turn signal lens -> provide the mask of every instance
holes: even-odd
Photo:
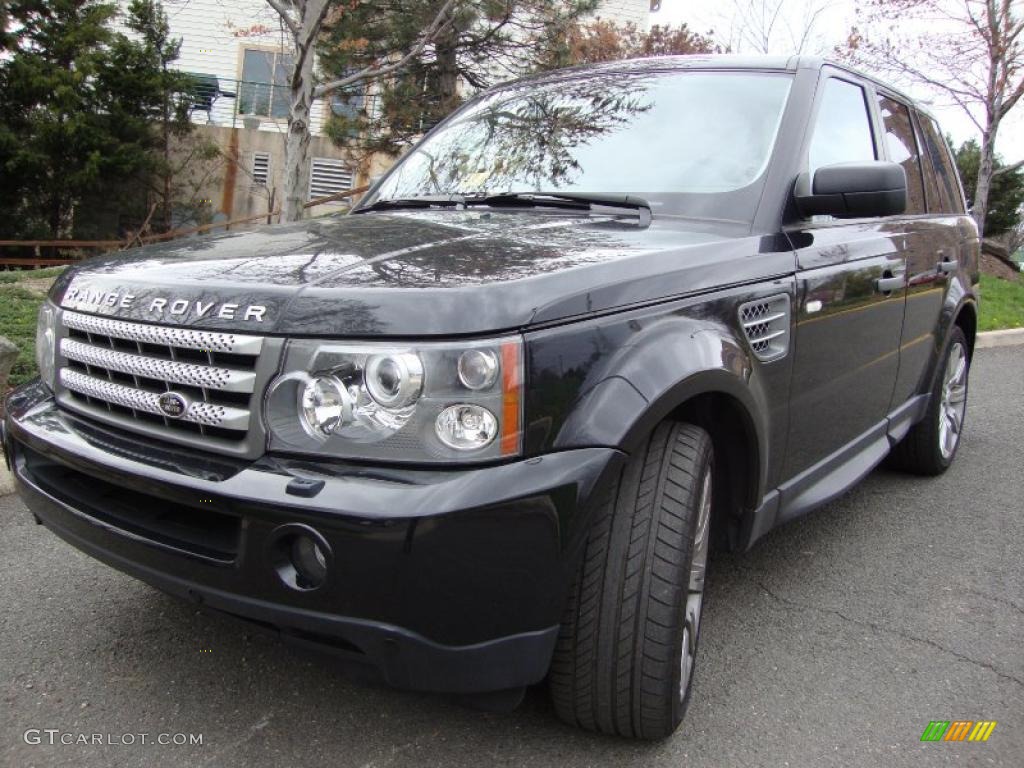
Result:
[[[501,439],[500,448],[502,456],[512,456],[520,453],[522,440],[522,429],[521,425],[523,376],[522,345],[517,342],[506,342],[501,345],[503,402]]]

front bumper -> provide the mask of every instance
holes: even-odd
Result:
[[[491,467],[454,470],[415,470],[265,457],[249,463],[140,440],[59,409],[43,386],[31,383],[12,394],[7,403],[5,445],[23,500],[42,523],[75,547],[100,560],[161,589],[216,610],[279,630],[288,638],[321,645],[377,667],[385,681],[398,687],[445,692],[493,691],[533,684],[545,676],[552,652],[566,592],[580,550],[589,502],[619,465],[623,454],[604,448],[579,449]],[[323,585],[310,591],[289,586],[279,573],[279,543],[286,532],[313,529],[326,545],[328,571]],[[286,490],[295,477],[324,482],[319,492],[308,498]]]

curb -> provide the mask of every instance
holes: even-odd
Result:
[[[1016,328],[1010,329],[977,333],[975,348],[982,349],[1013,346],[1024,345],[1024,328]]]

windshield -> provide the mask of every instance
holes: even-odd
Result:
[[[408,153],[364,205],[386,199],[455,194],[467,196],[553,191],[610,195],[632,194],[650,200],[656,212],[693,216],[751,220],[792,81],[786,74],[742,72],[659,72],[603,72],[538,83],[527,83],[488,94],[461,111]]]

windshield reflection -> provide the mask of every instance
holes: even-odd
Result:
[[[368,205],[381,200],[450,195],[475,196],[513,192],[554,191],[612,195],[631,194],[650,199],[664,211],[700,215],[708,200],[694,205],[695,198],[713,198],[728,218],[735,218],[736,202],[764,176],[788,95],[791,77],[780,73],[689,71],[661,72],[603,71],[523,84],[487,94],[457,114],[412,150],[363,204]]]

